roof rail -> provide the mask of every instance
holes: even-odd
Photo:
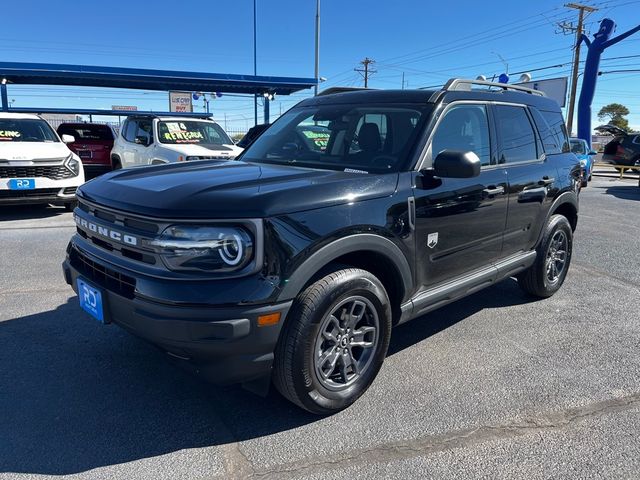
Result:
[[[512,85],[501,83],[482,80],[475,80],[452,78],[444,85],[442,91],[470,91],[473,85],[478,85],[490,87],[496,87],[505,90],[511,90],[520,91],[535,95],[546,96],[544,92],[518,85]]]
[[[358,87],[330,87],[320,92],[317,96],[321,96],[340,93],[356,91],[367,90],[371,90],[370,88]]]

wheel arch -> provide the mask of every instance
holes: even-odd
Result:
[[[569,192],[565,192],[556,199],[550,208],[548,218],[555,214],[559,214],[565,216],[568,220],[574,232],[576,228],[578,219],[578,201],[575,195]]]
[[[389,239],[373,234],[356,234],[344,237],[324,246],[315,252],[300,265],[289,278],[280,295],[279,300],[288,300],[294,298],[309,285],[329,273],[341,267],[350,267],[359,268],[369,271],[381,281],[390,298],[394,321],[400,316],[400,306],[411,294],[413,287],[413,276],[409,263],[400,248]]]

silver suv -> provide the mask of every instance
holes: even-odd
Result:
[[[236,146],[224,130],[214,121],[202,118],[184,117],[130,116],[124,123],[115,141],[111,156],[114,169],[137,166],[150,165],[187,161],[211,159],[233,159],[243,150]]]

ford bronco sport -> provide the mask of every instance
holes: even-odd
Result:
[[[81,306],[102,323],[112,322],[160,347],[172,358],[216,383],[239,383],[256,392],[265,392],[271,382],[287,399],[314,413],[327,414],[347,407],[366,391],[382,366],[391,336],[391,328],[509,277],[516,277],[523,290],[536,297],[550,297],[562,286],[571,262],[573,232],[577,224],[580,164],[571,152],[559,105],[535,90],[485,82],[452,79],[441,91],[361,91],[319,96],[302,101],[277,120],[236,161],[202,161],[112,172],[79,188],[75,219],[78,230],[69,243],[63,267],[66,281],[78,292]],[[316,149],[299,136],[300,128],[329,132]]]

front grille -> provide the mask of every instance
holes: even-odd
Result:
[[[27,198],[40,197],[57,196],[60,188],[47,188],[45,189],[21,190],[0,190],[0,199],[15,198]]]
[[[28,178],[32,177],[47,178],[54,180],[58,180],[75,177],[76,175],[63,165],[56,165],[52,166],[26,166],[22,167],[14,166],[0,166],[0,178]]]
[[[77,187],[73,186],[75,187],[68,187],[64,188],[63,193],[63,194],[68,195],[75,194],[77,189]]]
[[[160,228],[157,224],[141,219],[133,217],[124,212],[109,210],[80,200],[79,208],[83,213],[77,213],[76,227],[78,234],[101,249],[128,259],[149,265],[158,265],[159,261],[154,251],[144,243],[156,236]],[[110,235],[111,230],[124,235],[128,235],[137,239],[137,243],[124,242],[120,239],[113,240]],[[90,224],[81,224],[83,219]],[[92,227],[91,222],[96,222]]]
[[[72,247],[69,253],[70,262],[72,267],[78,271],[81,275],[97,285],[126,298],[133,299],[135,295],[136,281],[134,278],[120,273],[105,266],[91,259],[75,247]]]

